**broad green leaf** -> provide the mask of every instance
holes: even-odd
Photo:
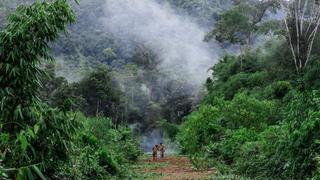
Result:
[[[37,124],[34,125],[34,130],[33,130],[35,134],[37,134],[39,130],[39,125]]]
[[[29,135],[33,138],[35,138],[35,134],[32,129],[29,128],[27,131]]]
[[[21,149],[24,151],[26,151],[27,148],[29,144],[25,135],[24,134],[20,134],[18,137],[19,141],[21,145]]]

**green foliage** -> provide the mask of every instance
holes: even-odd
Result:
[[[119,166],[108,151],[105,149],[104,149],[99,153],[98,157],[99,165],[105,168],[107,172],[111,174],[111,175],[115,175],[119,173],[120,170],[119,169],[118,170]]]
[[[181,10],[181,9],[188,14],[197,18],[197,19],[201,24],[208,25],[212,25],[218,18],[219,14],[230,7],[233,1],[234,0],[168,0],[169,4],[170,3],[178,9]]]
[[[271,126],[267,128],[266,127],[265,131],[260,134],[257,139],[244,143],[240,148],[239,155],[236,160],[234,167],[236,171],[241,173],[246,174],[252,177],[266,177],[265,172],[275,170],[280,170],[282,169],[278,166],[271,167],[272,162],[285,164],[283,157],[279,156],[273,156],[277,149],[279,145],[277,141],[281,138],[280,143],[286,138],[288,132],[286,126],[281,127],[275,126]],[[266,166],[268,166],[271,168],[269,170],[265,170]],[[278,177],[275,173],[272,177]]]
[[[319,160],[319,115],[318,68],[318,55],[312,55],[312,61],[303,74],[296,75],[293,65],[288,58],[288,49],[284,48],[283,39],[269,41],[264,47],[249,51],[239,56],[232,56],[228,55],[223,58],[212,68],[213,72],[206,85],[208,93],[200,107],[187,117],[181,127],[177,137],[183,152],[190,155],[195,166],[201,168],[201,164],[205,164],[205,167],[216,167],[222,175],[233,174],[254,179],[318,179]],[[239,59],[242,60],[242,71]]]
[[[167,77],[174,72],[166,73],[161,73],[158,68],[160,60],[150,48],[143,45],[132,42],[123,36],[115,36],[111,33],[106,33],[104,24],[96,21],[103,16],[104,6],[104,0],[82,0],[80,6],[75,6],[75,11],[78,15],[78,21],[68,29],[70,35],[61,37],[57,42],[53,44],[53,51],[57,61],[56,68],[57,74],[66,77],[69,82],[80,81],[86,80],[89,85],[101,88],[103,85],[107,86],[111,84],[114,90],[104,94],[110,99],[100,103],[94,100],[101,98],[101,95],[95,95],[94,88],[86,90],[86,97],[82,97],[83,102],[73,98],[74,94],[69,92],[73,89],[69,86],[61,89],[62,91],[56,94],[59,101],[53,103],[63,104],[63,100],[70,96],[74,102],[81,102],[80,110],[85,112],[86,115],[93,116],[97,114],[111,117],[116,124],[120,124],[124,122],[133,123],[139,123],[143,131],[151,127],[155,127],[158,121],[162,119],[166,119],[171,122],[180,123],[183,117],[190,113],[193,99],[190,95],[193,90],[186,86],[187,83],[179,81],[168,81],[172,77]],[[186,0],[188,1],[182,2],[170,1],[170,3],[179,6],[185,4],[182,8],[191,6],[192,12],[201,14],[206,10],[207,18],[210,20],[213,9],[217,4],[226,5],[221,0],[209,2],[211,8],[207,8],[205,0],[201,2]],[[113,82],[107,82],[103,79],[90,81],[88,73],[96,73],[96,69],[103,65],[108,65],[108,71]],[[197,9],[200,5],[195,4],[203,4],[201,12]],[[115,81],[119,83],[121,89],[119,89]],[[72,109],[79,109],[78,105]],[[75,92],[79,90],[76,85]],[[78,92],[75,95],[83,94]],[[98,109],[96,104],[100,104]],[[84,88],[87,88],[84,83]]]
[[[215,36],[217,40],[222,42],[225,41],[230,41],[230,43],[244,43],[244,42],[251,32],[253,27],[251,25],[249,21],[250,19],[246,15],[239,11],[240,7],[239,9],[233,9],[223,14],[221,18],[223,21],[219,20],[217,25],[214,31],[210,33],[207,37],[207,39],[209,39],[213,37],[211,36]]]
[[[163,122],[161,122],[161,126],[164,131],[165,136],[170,139],[174,141],[177,134],[179,130],[179,126],[177,124],[173,123],[167,122],[167,120],[163,120]]]
[[[181,147],[182,152],[187,152],[192,154],[196,152],[205,152],[205,147],[210,141],[214,141],[219,140],[219,138],[223,136],[224,132],[223,128],[220,126],[216,120],[219,120],[219,110],[217,107],[209,106],[201,106],[198,111],[194,112],[190,115],[185,123],[181,126],[181,130],[177,136],[177,140],[178,140]]]
[[[123,98],[122,94],[118,85],[112,78],[111,73],[105,66],[102,66],[97,69],[87,73],[85,77],[78,82],[68,83],[66,79],[62,77],[56,77],[55,68],[54,64],[47,64],[45,68],[48,76],[44,76],[41,80],[44,85],[41,89],[40,94],[40,98],[44,101],[48,102],[49,105],[53,107],[57,107],[64,110],[71,110],[75,111],[78,110],[84,112],[88,116],[100,116],[111,117],[115,124],[120,124],[126,121],[126,117],[122,111],[124,111]]]
[[[84,92],[88,87],[93,89],[97,95],[83,93],[79,95],[74,92],[74,87],[70,86],[65,79],[55,77],[54,69],[50,64],[44,70],[41,66],[42,61],[53,59],[49,53],[49,43],[57,38],[60,31],[65,31],[67,25],[75,21],[74,13],[67,0],[56,0],[48,2],[42,2],[38,1],[29,6],[19,6],[14,14],[9,16],[8,23],[5,29],[0,32],[0,100],[0,174],[0,178],[23,179],[62,179],[66,178],[77,179],[108,179],[113,176],[122,177],[126,176],[126,164],[135,161],[141,153],[129,129],[123,128],[116,129],[110,119],[101,119],[99,130],[91,131],[93,127],[88,118],[71,111],[75,109],[80,109],[82,99],[100,98],[104,101],[109,98],[105,94],[111,94],[113,83],[106,69],[99,69],[97,73],[93,73],[79,85]],[[45,104],[39,100],[38,95],[50,105]],[[127,151],[121,154],[121,148]],[[42,87],[41,92],[38,91]]]
[[[88,115],[101,115],[108,116],[112,117],[117,124],[117,120],[120,115],[117,111],[119,111],[120,107],[120,100],[121,91],[115,87],[117,84],[113,82],[110,75],[110,71],[105,67],[99,67],[97,70],[91,73],[78,83],[75,85],[77,89],[76,93],[85,99],[87,104],[84,111]]]
[[[241,146],[245,143],[248,142],[253,141],[258,138],[257,137],[257,133],[255,131],[244,128],[240,128],[242,129],[233,130],[229,130],[227,131],[225,136],[221,139],[221,142],[218,142],[211,144],[208,145],[208,151],[210,157],[214,157],[221,160],[225,163],[228,164],[232,164],[240,154],[239,154]]]
[[[311,177],[312,173],[316,171],[317,164],[316,159],[316,155],[319,150],[318,140],[319,136],[317,132],[319,131],[319,125],[318,112],[314,112],[310,111],[307,117],[299,126],[289,122],[293,120],[291,120],[279,126],[272,126],[263,131],[259,136],[259,140],[246,143],[242,147],[240,158],[237,164],[235,165],[236,171],[243,173],[250,177],[269,177],[289,179],[303,179],[306,177]]]
[[[32,127],[28,126],[25,130],[21,130],[17,136],[15,141],[11,141],[5,134],[1,133],[2,137],[5,141],[0,147],[1,150],[4,154],[4,162],[7,167],[15,167],[19,176],[26,176],[26,174],[34,174],[27,176],[42,176],[44,172],[48,178],[53,175],[58,167],[59,163],[67,161],[69,158],[69,154],[76,132],[80,126],[79,122],[77,122],[72,114],[66,113],[56,109],[52,109],[43,105],[41,106],[37,106],[32,109],[36,123]],[[38,167],[41,167],[41,174]],[[13,175],[11,171],[9,175]]]
[[[5,169],[2,164],[2,156],[0,159],[0,179],[7,179],[8,177],[8,176]]]
[[[97,139],[103,143],[101,144],[109,145],[115,148],[114,153],[119,155],[119,156],[118,160],[121,162],[134,162],[137,160],[141,153],[139,149],[139,146],[135,140],[133,136],[132,132],[129,128],[121,127],[117,128],[119,129],[115,129],[114,125],[111,120],[112,119],[104,118],[92,118],[87,122],[88,132],[89,132],[93,134]]]
[[[206,154],[202,155],[204,154],[196,154],[195,156],[195,154],[190,157],[190,161],[191,160],[193,166],[198,170],[202,170],[204,171],[211,167],[212,163],[212,159],[210,159]]]
[[[67,153],[70,147],[72,138],[76,130],[76,122],[65,112],[49,108],[39,102],[36,96],[40,85],[40,77],[45,74],[39,66],[42,60],[51,60],[48,43],[54,40],[58,37],[59,32],[64,30],[68,24],[75,21],[74,13],[66,0],[58,0],[51,2],[37,2],[30,6],[21,6],[17,8],[16,12],[10,15],[8,19],[8,23],[3,31],[0,32],[0,87],[1,85],[0,94],[0,119],[1,137],[6,141],[0,145],[0,149],[3,156],[5,166],[13,169],[7,174],[11,177],[15,176],[19,179],[27,179],[44,178],[42,172],[46,172],[48,177],[55,173],[56,163],[60,161],[64,161],[68,158]]]
[[[192,109],[192,98],[188,95],[192,90],[181,82],[162,82],[169,77],[158,70],[159,61],[155,53],[146,47],[140,46],[132,52],[125,50],[132,44],[126,44],[104,31],[104,27],[92,20],[101,16],[103,0],[92,1],[83,1],[85,6],[75,7],[82,20],[76,25],[71,27],[72,37],[63,36],[56,45],[51,42],[58,38],[59,31],[65,31],[68,24],[75,22],[74,13],[67,0],[38,1],[31,5],[20,6],[5,22],[3,17],[9,12],[5,1],[0,1],[0,93],[0,179],[131,179],[128,165],[136,162],[141,153],[130,129],[122,124],[129,122],[140,122],[143,129],[159,126],[163,127],[167,136],[178,141],[183,153],[189,154],[195,167],[201,169],[217,167],[221,174],[216,179],[239,179],[243,176],[254,179],[296,179],[319,178],[319,135],[320,128],[319,81],[319,35],[316,39],[310,62],[303,72],[297,75],[290,54],[286,38],[271,39],[266,45],[255,50],[248,49],[258,34],[273,32],[280,34],[278,21],[265,21],[266,14],[274,13],[279,6],[278,1],[262,1],[242,0],[238,1],[202,0],[169,0],[169,2],[187,13],[195,15],[200,22],[207,25],[217,19],[216,28],[207,35],[206,40],[215,39],[223,43],[234,43],[247,46],[240,56],[226,55],[212,68],[213,72],[206,84],[208,95],[204,97],[203,103],[190,115],[184,118]],[[54,53],[62,61],[66,60],[84,76],[76,83],[68,83],[67,79],[56,77],[55,66],[45,61],[51,60],[49,45],[54,47]],[[214,10],[227,8],[232,1],[234,6],[223,13]],[[78,110],[91,118],[74,112]],[[103,63],[110,66],[97,68]],[[162,118],[169,120],[159,124]],[[227,173],[236,175],[223,176]],[[183,122],[181,126],[175,124]]]
[[[84,98],[76,93],[77,92],[77,88],[76,87],[69,84],[65,78],[61,77],[56,77],[56,75],[54,63],[49,63],[47,64],[46,64],[44,69],[47,75],[42,77],[41,80],[42,84],[42,88],[40,90],[39,96],[41,100],[46,102],[52,107],[56,107],[65,110],[78,110],[83,109],[86,104]]]
[[[226,101],[222,99],[215,99],[212,105],[201,106],[198,111],[191,114],[181,128],[181,132],[178,135],[178,139],[184,151],[194,153],[199,151],[201,152],[205,152],[209,144],[216,146],[210,142],[218,142],[225,138],[229,132],[226,131],[226,128],[232,129],[247,128],[251,128],[255,131],[260,131],[268,124],[272,123],[271,119],[275,110],[275,104],[271,101],[261,101],[243,94],[239,94],[231,101]]]
[[[252,44],[253,37],[257,34],[263,32],[268,33],[273,26],[274,23],[266,22],[266,23],[262,20],[267,14],[267,12],[276,12],[276,9],[279,8],[279,2],[274,0],[266,1],[254,1],[246,0],[244,1],[237,1],[233,7],[229,10],[225,11],[221,16],[214,28],[211,32],[210,31],[204,39],[208,41],[214,38],[220,42],[228,42],[233,44],[250,45]]]
[[[1,61],[0,68],[1,74],[0,83],[2,88],[0,89],[1,105],[1,113],[0,120],[10,124],[9,130],[11,133],[19,131],[20,128],[12,126],[12,122],[20,121],[20,123],[27,122],[26,120],[31,118],[30,107],[35,100],[37,91],[40,84],[39,78],[43,75],[43,71],[40,69],[39,65],[42,59],[50,59],[48,43],[58,37],[58,32],[64,30],[67,24],[75,21],[73,12],[65,0],[58,0],[51,3],[36,3],[31,6],[20,6],[15,13],[9,16],[9,22],[4,31],[0,32],[0,56]]]
[[[289,94],[292,89],[292,86],[290,81],[277,81],[273,83],[269,85],[268,85],[263,93],[265,96],[265,98],[274,99],[282,99],[288,94]]]
[[[253,178],[258,177],[264,178],[268,177],[290,179],[302,179],[305,177],[311,177],[316,170],[317,164],[315,160],[319,151],[319,147],[318,143],[319,137],[318,130],[319,132],[318,104],[318,95],[316,92],[312,95],[298,94],[292,97],[286,108],[283,108],[283,123],[276,125],[266,126],[270,123],[269,119],[273,117],[271,108],[275,106],[272,103],[268,105],[267,101],[261,101],[242,95],[238,95],[230,102],[213,102],[214,106],[204,106],[192,114],[182,126],[181,131],[178,135],[178,139],[184,151],[193,154],[194,160],[195,165],[199,164],[199,157],[194,155],[199,153],[231,167],[231,172]],[[213,161],[211,165],[217,165]]]
[[[65,163],[60,163],[58,167],[59,172],[56,176],[60,178],[77,179],[97,179],[126,178],[130,175],[128,168],[129,164],[136,162],[141,153],[138,145],[132,135],[132,132],[128,129],[124,127],[120,127],[116,129],[109,118],[88,118],[79,113],[75,114],[75,115],[79,121],[83,122],[83,128],[81,128],[75,137],[74,144],[72,151],[69,151],[70,159]]]
[[[305,73],[303,77],[303,80],[305,84],[306,88],[315,89],[319,89],[320,85],[319,82],[319,78],[318,73],[319,75],[319,69],[320,63],[319,58],[318,56],[314,56],[310,61],[310,63],[307,67]]]

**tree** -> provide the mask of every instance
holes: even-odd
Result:
[[[229,7],[233,2],[235,0],[166,0],[170,3],[180,9],[182,9],[191,15],[197,17],[200,23],[206,25],[214,23],[220,13],[225,10],[229,8]]]
[[[183,118],[191,113],[193,105],[195,98],[189,94],[190,88],[187,84],[186,82],[180,81],[173,81],[173,80],[164,85],[164,86],[162,90],[164,94],[164,97],[161,103],[162,109],[163,118],[167,120],[171,123],[179,124],[181,123]]]
[[[112,79],[110,72],[107,68],[102,66],[95,71],[91,73],[86,77],[78,83],[75,84],[76,88],[76,94],[80,95],[85,99],[87,104],[85,109],[86,115],[96,116],[100,116],[100,115],[112,117],[113,120],[117,125],[119,122],[121,111],[121,91],[117,88],[118,86]]]
[[[7,123],[7,130],[13,134],[20,128],[15,125],[15,122],[28,123],[27,119],[31,120],[30,109],[37,100],[36,94],[40,86],[40,77],[44,75],[43,71],[39,66],[42,60],[51,60],[52,58],[49,53],[49,48],[48,43],[58,37],[58,33],[66,28],[67,24],[76,21],[73,12],[66,0],[57,0],[52,3],[43,2],[43,3],[38,2],[31,6],[20,6],[15,13],[9,16],[9,22],[4,31],[0,32],[0,87],[0,105],[0,121]]]
[[[253,42],[253,37],[255,37],[264,23],[263,18],[267,16],[267,11],[276,12],[278,6],[278,2],[274,0],[257,1],[245,0],[239,0],[241,1],[236,1],[234,7],[222,14],[215,27],[211,32],[209,32],[205,38],[205,40],[210,40],[214,38],[220,42],[226,42],[238,44],[243,45],[251,45]]]
[[[50,166],[55,167],[59,160],[65,160],[69,142],[74,132],[75,125],[68,117],[65,113],[55,109],[51,109],[40,103],[37,97],[38,91],[41,86],[40,77],[45,74],[40,66],[41,62],[52,59],[49,53],[49,43],[57,38],[60,31],[64,31],[69,23],[75,22],[75,16],[67,0],[56,0],[49,2],[37,2],[30,6],[19,6],[15,12],[9,16],[7,25],[4,30],[0,32],[0,139],[0,148],[1,156],[4,156],[4,162],[5,166],[13,167],[10,171],[10,176],[19,179],[34,179],[33,172],[43,179],[44,177],[38,169],[39,165],[48,165],[51,161],[55,161],[55,165]]]
[[[310,57],[317,34],[319,30],[320,22],[320,2],[317,0],[292,0],[288,1],[281,2],[282,9],[287,13],[287,16],[284,20],[287,34],[287,38],[289,43],[297,73],[301,73],[305,68],[310,60]]]
[[[243,0],[239,0],[234,2],[235,4],[233,8],[223,13],[212,31],[211,31],[206,35],[205,40],[208,41],[214,38],[221,43],[226,43],[239,44],[240,46],[241,54],[249,50],[250,47],[253,43],[254,37],[255,37],[262,32],[268,31],[269,28],[266,28],[266,25],[270,26],[270,22],[264,22],[263,18],[267,16],[268,11],[274,12],[274,14],[279,6],[278,0],[265,0],[261,1]],[[242,57],[241,60],[241,70],[242,68]]]
[[[63,110],[83,110],[85,104],[85,100],[81,95],[77,95],[77,87],[73,84],[69,84],[67,80],[63,77],[57,77],[56,75],[55,68],[55,64],[53,63],[50,63],[46,64],[44,69],[47,75],[42,77],[41,76],[42,87],[40,88],[39,97],[42,101],[47,103],[50,107],[57,108],[59,108]]]

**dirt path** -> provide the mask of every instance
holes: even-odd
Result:
[[[193,168],[191,163],[189,159],[187,157],[181,156],[170,156],[163,159],[155,162],[150,159],[151,158],[145,156],[135,168],[135,171],[142,175],[140,179],[168,180],[186,180],[211,179],[215,172],[214,170],[204,171],[197,171]]]

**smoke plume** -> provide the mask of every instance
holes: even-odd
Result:
[[[186,81],[198,90],[207,77],[209,68],[217,61],[219,49],[218,46],[208,44],[203,41],[206,31],[189,18],[185,16],[179,15],[166,3],[159,3],[154,0],[106,0],[104,7],[105,15],[103,19],[103,23],[107,31],[115,35],[120,38],[122,37],[143,45],[151,49],[161,61],[158,68],[169,75],[174,79],[180,79]]]
[[[160,142],[161,143],[165,144],[166,148],[166,154],[176,154],[180,151],[177,145],[169,139],[168,138],[164,138],[163,133],[160,129],[153,129],[153,130],[146,134],[142,136],[141,135],[141,140],[140,145],[141,143],[141,149],[145,152],[151,152],[153,146],[157,144],[158,146]]]

